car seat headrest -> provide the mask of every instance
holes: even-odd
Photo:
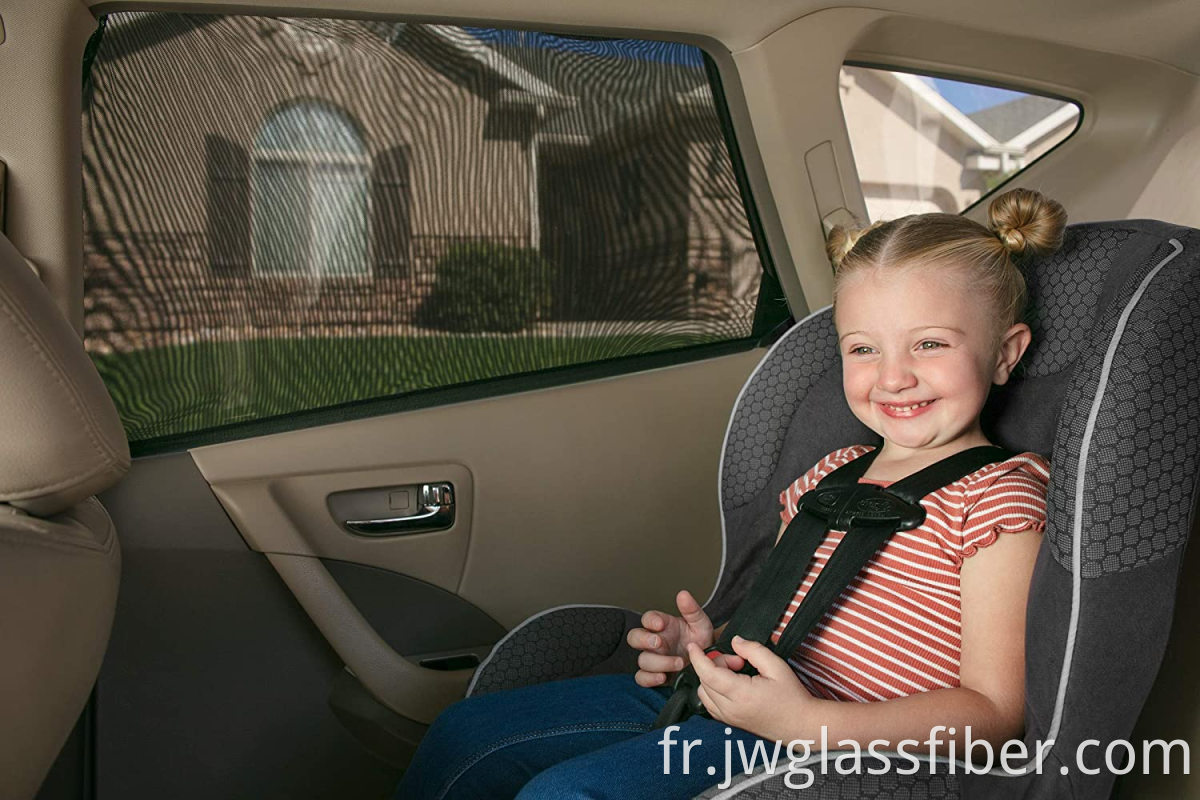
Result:
[[[125,434],[113,402],[74,329],[63,316],[19,252],[8,239],[0,235],[0,501],[40,516],[56,514],[115,483],[129,469],[130,457]]]

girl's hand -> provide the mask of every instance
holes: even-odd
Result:
[[[819,700],[811,696],[786,662],[762,644],[736,636],[731,640],[735,653],[756,668],[759,674],[754,676],[741,674],[709,659],[700,648],[688,645],[688,655],[701,683],[698,692],[699,697],[714,719],[742,728],[764,738],[786,741],[791,739],[797,722],[810,715]]]
[[[638,657],[639,670],[635,673],[635,680],[640,686],[649,687],[665,685],[669,675],[684,669],[688,645],[696,645],[702,650],[714,643],[714,632],[711,620],[688,590],[681,590],[675,599],[681,616],[676,616],[653,610],[645,612],[642,617],[642,627],[630,630],[627,636],[629,646],[642,651]]]

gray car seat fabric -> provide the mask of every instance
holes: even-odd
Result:
[[[0,799],[17,800],[33,797],[83,708],[98,673],[113,618],[121,563],[116,535],[108,515],[92,494],[110,486],[129,468],[129,455],[124,433],[113,404],[78,337],[12,244],[0,235]]]
[[[783,773],[760,772],[712,797],[1047,798],[1108,796],[1114,777],[1105,770],[1087,776],[1074,767],[1074,751],[1082,740],[1127,738],[1152,684],[1168,637],[1183,547],[1195,516],[1200,445],[1200,353],[1200,232],[1154,221],[1072,225],[1058,254],[1024,265],[1030,289],[1033,344],[1012,381],[993,392],[984,413],[985,429],[996,443],[1013,450],[1030,450],[1051,456],[1048,526],[1031,587],[1027,632],[1026,742],[1055,739],[1039,775],[949,775],[927,764],[913,776],[824,776],[807,790],[786,789]],[[765,356],[735,403],[721,460],[719,488],[725,535],[723,566],[706,610],[717,624],[729,618],[753,581],[778,528],[779,492],[821,457],[838,446],[879,441],[852,416],[843,398],[831,313],[825,308],[797,324]],[[475,683],[494,691],[507,683],[487,675],[494,662],[516,664],[538,646],[523,636],[524,624],[509,634],[480,668]],[[542,642],[560,611],[539,615]],[[618,610],[596,609],[613,627]],[[578,647],[571,634],[562,634],[563,647]],[[621,661],[619,643],[608,663]]]

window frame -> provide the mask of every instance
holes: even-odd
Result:
[[[919,66],[908,63],[901,65],[889,62],[852,58],[844,58],[841,67],[847,66],[904,73],[924,78],[940,79],[1011,91],[1072,104],[1078,111],[1075,124],[1071,131],[1058,142],[990,189],[982,193],[977,199],[955,213],[964,216],[972,216],[998,193],[1002,193],[1008,185],[1044,159],[1072,140],[1082,130],[1086,113],[1085,103],[1080,99],[1041,89],[1032,89],[1028,86],[989,79],[965,73],[954,73],[941,68]],[[849,125],[843,108],[842,119],[849,142]],[[857,174],[857,158],[856,165],[856,181],[862,186]],[[850,150],[853,157],[853,146]]]
[[[655,31],[646,41],[683,44],[699,51],[712,96],[713,108],[730,161],[741,204],[762,271],[759,290],[748,336],[483,379],[245,420],[186,432],[129,441],[132,456],[139,457],[175,452],[196,447],[353,420],[596,380],[739,354],[771,345],[794,321],[792,302],[804,304],[803,297],[789,299],[781,284],[766,231],[730,111],[722,72],[736,72],[736,64],[716,40],[696,35]],[[639,39],[626,34],[594,35],[576,30],[564,31],[550,25],[524,28],[505,22],[506,30],[526,30],[579,39]],[[367,191],[367,278],[373,277],[373,193]],[[256,170],[261,151],[251,146],[250,169]],[[775,214],[767,185],[758,186],[768,195],[764,200],[768,213]],[[289,277],[282,274],[260,273],[251,263],[250,272],[257,277]],[[355,19],[353,12],[321,16],[328,19]],[[328,105],[327,101],[315,98],[298,98],[288,105],[310,101]],[[783,249],[786,262],[787,241],[782,238],[774,243]],[[749,157],[760,160],[752,138]],[[368,169],[375,159],[367,148]],[[106,17],[102,15],[97,33],[102,32]],[[259,16],[234,12],[224,16]],[[291,277],[312,278],[306,272]],[[338,278],[361,278],[355,275]]]

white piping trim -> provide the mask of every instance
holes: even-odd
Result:
[[[486,658],[476,668],[464,696],[469,698],[473,692],[479,678],[496,653],[505,642],[519,631],[538,618],[559,610],[573,608],[605,608],[616,609],[624,612],[632,610],[620,606],[601,604],[581,604],[567,604],[549,608],[528,617],[511,630],[494,645]]]
[[[1184,248],[1176,238],[1168,240],[1174,250],[1154,267],[1143,279],[1123,310],[1107,348],[1094,398],[1090,407],[1078,460],[1072,526],[1072,605],[1066,647],[1052,721],[1046,738],[1051,744],[1047,751],[1052,753],[1062,719],[1074,648],[1078,632],[1082,576],[1081,569],[1082,522],[1086,464],[1097,418],[1102,404],[1112,363],[1131,314],[1152,281],[1165,266],[1183,252]],[[774,772],[754,776],[714,796],[713,800],[728,800],[742,791],[779,774],[777,760]],[[1033,758],[1018,769],[1009,771],[993,769],[989,774],[1007,777],[1016,777],[1029,773],[1037,764],[1037,758]],[[905,758],[914,758],[925,763],[951,763],[950,759],[939,757],[935,759],[921,758],[914,754]],[[818,753],[796,766],[803,766],[819,760],[822,754]],[[954,765],[965,767],[965,762],[954,760]],[[826,751],[834,760],[836,751]],[[722,508],[722,526],[724,517]]]
[[[1077,468],[1076,489],[1072,525],[1072,607],[1068,630],[1067,646],[1063,662],[1055,708],[1047,738],[1053,742],[1056,738],[1061,722],[1078,626],[1081,593],[1082,525],[1086,465],[1095,425],[1116,351],[1133,310],[1151,282],[1163,267],[1183,252],[1183,245],[1176,239],[1170,239],[1169,243],[1174,247],[1174,251],[1155,266],[1141,282],[1121,314],[1105,355],[1098,383],[1097,391],[1091,406],[1086,424]],[[1025,771],[1033,765],[1032,761],[1025,765]]]
[[[721,560],[716,581],[707,599],[700,606],[705,608],[713,599],[717,590],[720,586],[724,574],[727,554],[727,537],[725,521],[725,510],[723,504],[723,472],[726,450],[733,420],[737,413],[747,388],[776,349],[782,344],[805,323],[832,307],[830,304],[813,311],[797,322],[774,343],[758,363],[743,385],[736,398],[727,424],[720,455],[717,486],[721,528],[722,550]]]

